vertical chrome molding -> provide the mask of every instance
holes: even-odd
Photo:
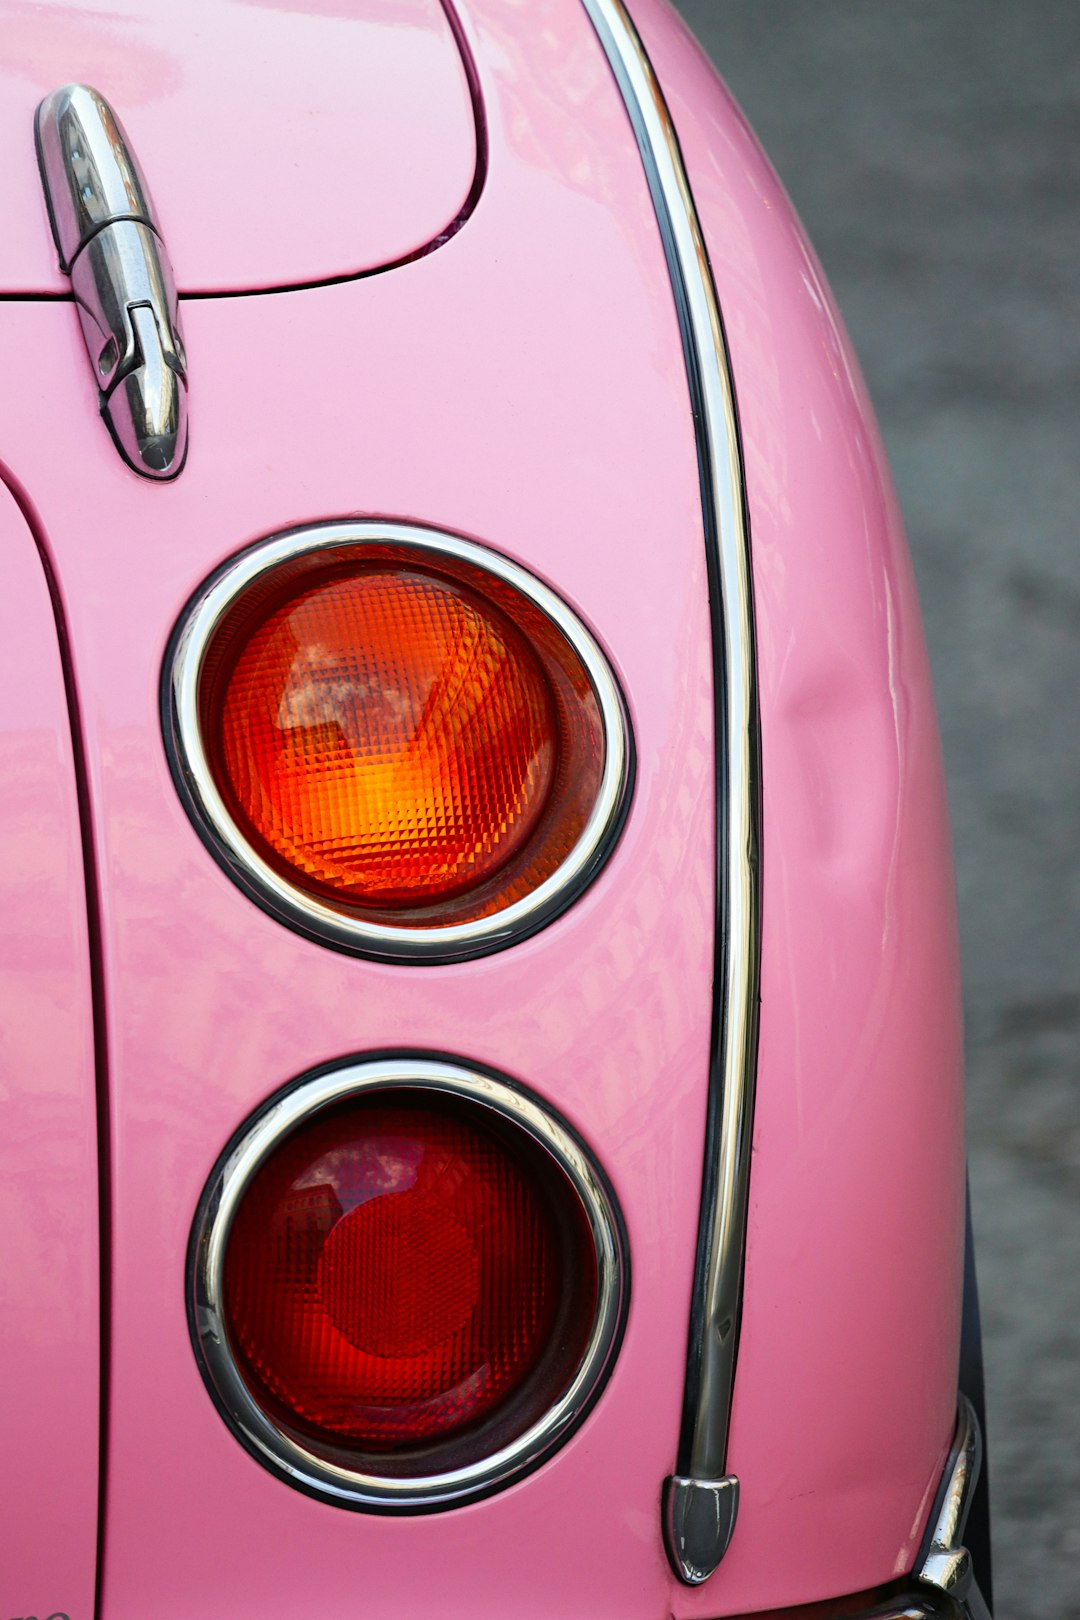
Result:
[[[721,316],[704,238],[669,110],[639,35],[621,0],[583,0],[627,108],[649,185],[677,309],[696,435],[713,632],[717,778],[717,877],[713,1023],[706,1149],[696,1271],[691,1311],[684,1413],[676,1473],[665,1482],[663,1521],[666,1546],[674,1571],[686,1584],[699,1585],[714,1572],[729,1545],[738,1506],[738,1481],[727,1472],[727,1450],[740,1314],[757,1050],[760,938],[760,745],[756,683],[751,565],[736,407]]]

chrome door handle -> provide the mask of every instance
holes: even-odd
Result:
[[[119,452],[136,473],[159,480],[174,478],[182,469],[187,447],[187,368],[172,272],[144,177],[117,117],[102,95],[86,85],[67,85],[49,95],[38,107],[35,128],[40,169],[61,268],[69,274],[103,414]]]

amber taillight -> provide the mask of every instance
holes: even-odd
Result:
[[[542,815],[565,751],[552,684],[525,639],[503,612],[460,584],[423,571],[401,558],[323,571],[232,627],[225,669],[207,693],[204,723],[220,784],[241,824],[278,867],[315,892],[356,905],[408,913],[476,890],[516,860]],[[582,772],[594,791],[591,751]],[[573,836],[577,819],[566,805],[567,834]]]
[[[331,542],[318,543],[323,530],[273,541],[238,560],[203,596],[180,635],[171,678],[172,730],[180,791],[208,825],[231,870],[278,914],[336,943],[406,955],[470,954],[548,921],[594,873],[617,831],[630,767],[622,701],[606,663],[587,631],[549,591],[519,568],[470,543],[400,525],[334,525]]]

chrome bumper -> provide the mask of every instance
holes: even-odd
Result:
[[[983,1615],[987,1612],[975,1585],[972,1559],[962,1540],[982,1464],[983,1452],[982,1438],[977,1417],[971,1404],[962,1394],[959,1403],[957,1425],[949,1458],[916,1569],[917,1578],[940,1591],[962,1606],[967,1605],[976,1618],[981,1610],[970,1606],[971,1593],[975,1593]]]
[[[911,1576],[875,1592],[754,1616],[751,1620],[991,1620],[989,1609],[978,1587],[970,1553],[962,1542],[982,1464],[982,1438],[977,1416],[969,1400],[960,1395],[955,1434],[922,1545]]]
[[[885,1600],[852,1616],[850,1620],[990,1620],[989,1610],[977,1585],[971,1555],[962,1542],[983,1460],[982,1436],[975,1410],[965,1396],[961,1395],[953,1441],[924,1540],[911,1578]]]

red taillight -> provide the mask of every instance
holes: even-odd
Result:
[[[558,1165],[530,1138],[490,1112],[431,1094],[379,1094],[338,1105],[295,1130],[262,1162],[235,1211],[225,1253],[222,1303],[233,1354],[254,1401],[289,1434],[391,1472],[407,1471],[418,1449],[454,1442],[482,1453],[527,1428],[566,1391],[583,1361],[597,1318],[598,1276],[594,1244],[580,1198]]]

